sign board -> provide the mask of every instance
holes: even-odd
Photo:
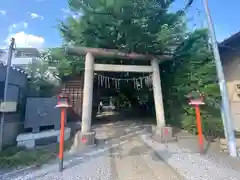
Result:
[[[17,102],[6,101],[4,102],[0,102],[0,112],[16,112],[17,110]]]

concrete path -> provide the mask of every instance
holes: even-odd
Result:
[[[113,176],[112,180],[170,180],[183,180],[183,178],[174,170],[160,158],[154,150],[149,147],[138,137],[134,137],[126,143],[125,143],[120,146],[111,149],[112,158],[111,159],[111,164]]]

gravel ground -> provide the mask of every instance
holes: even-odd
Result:
[[[233,169],[222,164],[219,164],[214,160],[208,156],[201,155],[193,152],[188,149],[179,147],[176,143],[162,144],[158,143],[151,138],[145,135],[141,135],[142,140],[146,143],[157,152],[159,156],[187,180],[240,180],[240,172]]]
[[[65,170],[61,173],[59,173],[57,164],[47,165],[44,166],[39,169],[31,169],[16,173],[0,176],[0,180],[73,180],[156,180],[182,180],[183,178],[178,175],[179,174],[158,157],[155,151],[150,148],[141,140],[139,135],[144,133],[141,127],[133,125],[124,125],[120,123],[120,124],[112,126],[113,125],[103,126],[104,133],[99,129],[99,137],[104,139],[104,141],[99,141],[104,144],[99,144],[98,147],[92,149],[80,155],[76,155],[72,157],[65,158],[64,164]]]
[[[108,152],[106,151],[102,151],[104,152],[99,152],[90,156],[82,157],[77,157],[70,160],[64,162],[64,166],[65,168],[63,172],[61,173],[58,172],[58,168],[57,164],[43,166],[41,169],[25,171],[21,173],[16,173],[18,174],[4,176],[0,177],[1,180],[56,180],[79,180],[90,179],[94,180],[96,179],[111,180],[110,163],[110,159],[108,156]]]
[[[233,168],[223,161],[220,164],[216,156],[202,155],[185,145],[185,141],[181,144],[177,143],[161,144],[155,141],[143,131],[143,126],[132,123],[117,122],[106,125],[99,126],[96,128],[97,136],[100,140],[98,146],[78,155],[66,157],[64,163],[65,170],[61,173],[59,173],[57,164],[47,165],[44,166],[40,169],[29,169],[21,172],[10,174],[0,175],[0,180],[86,180],[168,180],[240,180],[240,172]]]
[[[207,142],[206,139],[204,143],[205,147],[205,152],[204,154],[205,158],[210,159],[215,163],[216,163],[222,166],[234,169],[235,171],[239,171],[240,163],[240,159],[238,158],[230,157],[228,153],[224,152],[221,152],[220,143],[218,139],[216,139],[213,141]],[[199,152],[198,137],[185,132],[181,132],[178,134],[179,140],[177,143],[178,146],[189,150],[192,152],[198,153]],[[184,135],[187,135],[187,138],[183,138]]]

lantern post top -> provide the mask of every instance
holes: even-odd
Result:
[[[58,98],[58,104],[54,107],[57,108],[68,108],[72,106],[70,105],[69,104],[69,100],[67,96],[63,95],[59,95]]]
[[[200,91],[194,91],[190,93],[187,95],[187,97],[189,100],[189,105],[203,105],[205,104],[204,101],[203,97],[204,99],[204,94],[199,92]]]

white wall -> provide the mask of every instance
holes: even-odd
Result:
[[[238,92],[236,86],[238,84],[240,84],[240,53],[236,52],[235,53],[231,52],[230,53],[224,56],[225,63],[224,64],[224,71],[225,77],[227,84],[229,97],[231,109],[232,116],[235,129],[240,131],[240,95],[238,95]]]

